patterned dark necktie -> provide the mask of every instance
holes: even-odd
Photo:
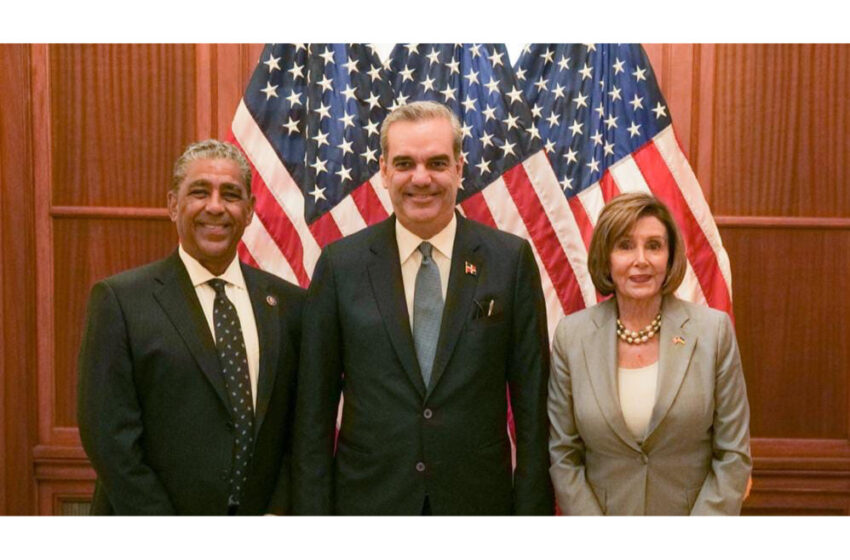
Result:
[[[225,281],[217,278],[208,282],[216,292],[213,311],[216,345],[230,402],[235,434],[233,453],[233,464],[230,476],[230,489],[229,506],[238,506],[244,493],[247,481],[249,464],[253,448],[253,430],[254,414],[251,387],[246,349],[240,323],[236,309],[225,293]]]
[[[415,348],[425,386],[429,386],[440,330],[443,307],[443,303],[440,274],[438,267],[432,258],[432,245],[428,242],[422,242],[418,248],[422,255],[422,260],[415,281],[413,312],[413,335]]]

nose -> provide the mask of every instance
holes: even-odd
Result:
[[[639,265],[647,264],[648,262],[646,257],[646,253],[644,248],[639,246],[636,250],[635,255],[635,263]]]
[[[207,201],[205,209],[208,213],[216,214],[224,212],[224,206],[222,197],[218,189],[213,189]]]
[[[424,165],[418,165],[413,169],[412,182],[415,186],[427,186],[431,183],[431,178],[430,174]]]

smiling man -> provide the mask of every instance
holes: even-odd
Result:
[[[213,139],[191,144],[175,163],[172,185],[167,197],[170,220],[175,223],[180,247],[166,259],[107,278],[93,286],[89,302],[86,327],[79,357],[78,418],[82,442],[98,476],[92,508],[93,514],[180,514],[203,515],[288,513],[291,500],[290,468],[291,434],[303,291],[275,276],[239,263],[236,247],[253,216],[250,167],[236,146]]]
[[[397,108],[385,119],[381,133],[381,174],[395,213],[385,221],[326,247],[316,266],[306,305],[297,405],[293,473],[295,514],[464,515],[552,514],[554,505],[548,470],[546,400],[548,349],[544,303],[539,274],[528,242],[457,216],[455,206],[462,174],[461,129],[456,116],[444,105],[421,101]],[[507,422],[510,401],[516,425],[516,465],[513,469]],[[344,405],[336,443],[335,424],[341,394]]]

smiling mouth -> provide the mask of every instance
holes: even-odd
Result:
[[[652,275],[634,275],[629,277],[633,282],[640,283],[644,283],[649,281],[652,279]]]
[[[211,233],[218,233],[223,234],[230,230],[230,224],[198,224],[200,230]]]

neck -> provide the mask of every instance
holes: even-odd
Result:
[[[632,330],[637,330],[642,329],[652,322],[661,310],[662,297],[660,293],[650,298],[636,300],[617,296],[616,300],[620,320],[625,327]]]

